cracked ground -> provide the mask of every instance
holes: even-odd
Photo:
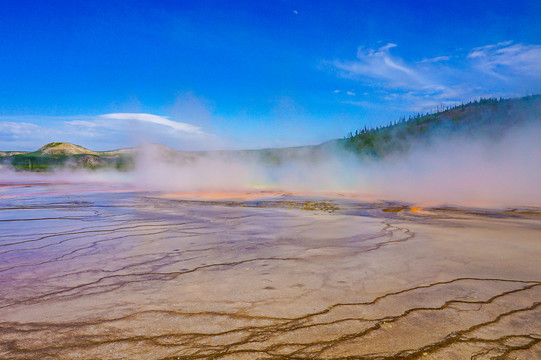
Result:
[[[370,203],[340,199],[289,198],[252,202],[170,200],[143,193],[93,191],[60,193],[47,184],[35,184],[9,191],[17,196],[4,196],[0,205],[0,359],[541,359],[541,218],[537,211],[490,211],[453,208],[435,208],[416,211],[404,204]]]

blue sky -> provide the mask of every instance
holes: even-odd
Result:
[[[401,116],[484,96],[511,97],[541,92],[541,1],[407,1],[159,1],[47,1],[5,0],[0,4],[0,150],[33,150],[50,141],[68,141],[99,150],[132,146],[145,141],[157,142],[182,150],[253,148],[315,144],[344,135],[359,128],[384,124]]]

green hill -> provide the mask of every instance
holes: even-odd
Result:
[[[483,99],[447,109],[438,113],[422,115],[418,114],[411,116],[407,121],[404,117],[383,127],[369,129],[365,128],[352,133],[348,137],[337,141],[341,146],[362,156],[381,158],[389,155],[407,152],[414,144],[447,138],[458,135],[474,139],[484,137],[496,139],[502,137],[511,129],[521,124],[534,123],[541,125],[541,95],[510,99]]]
[[[35,152],[44,155],[64,155],[69,156],[85,154],[94,155],[98,155],[98,153],[85,148],[81,146],[63,142],[54,142],[45,145]]]
[[[108,168],[114,168],[120,170],[128,169],[133,167],[133,159],[128,155],[121,153],[111,155],[104,152],[96,152],[74,144],[63,142],[54,142],[45,145],[37,150],[32,152],[5,152],[0,154],[0,162],[12,166],[15,170],[38,171],[47,171],[59,168],[85,168],[89,169]]]

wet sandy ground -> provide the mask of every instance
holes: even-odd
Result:
[[[3,186],[0,210],[0,359],[445,359],[540,359],[541,351],[541,216],[537,210],[492,211],[450,208],[413,209],[403,204],[369,203],[344,199],[320,199],[283,195],[273,199],[225,200],[201,201],[159,198],[156,194],[117,192],[94,185],[91,191],[80,185],[38,184],[23,187]]]

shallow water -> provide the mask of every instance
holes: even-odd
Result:
[[[44,183],[4,184],[0,189],[0,358],[13,359],[104,359],[346,359],[438,359],[541,358],[541,216],[537,209],[522,209],[509,211],[449,208],[415,209],[404,204],[282,195],[269,199],[199,201],[164,198],[162,194],[135,192],[117,185]]]

